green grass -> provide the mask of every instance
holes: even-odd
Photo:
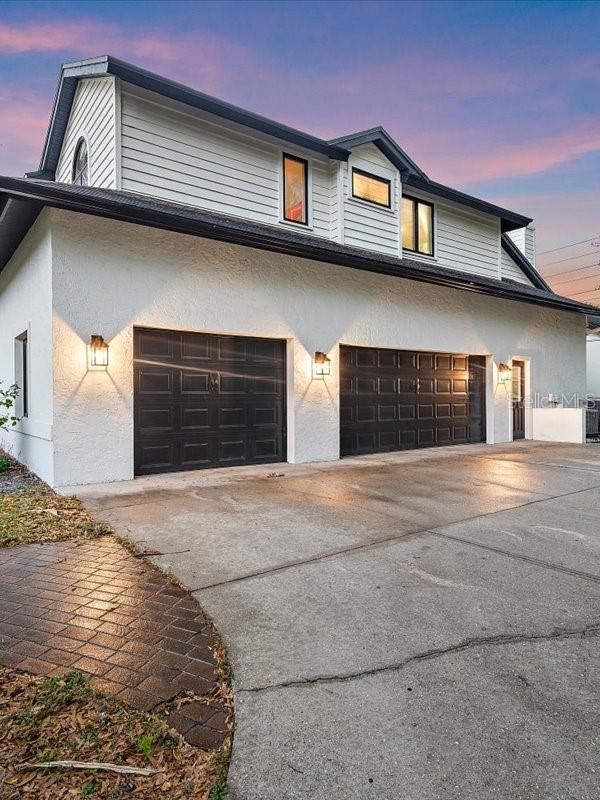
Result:
[[[155,735],[151,734],[145,734],[139,738],[137,744],[137,751],[147,759],[149,759],[154,751],[156,743],[156,739]]]
[[[229,796],[226,779],[221,779],[213,788],[210,795],[210,800],[225,800]]]
[[[82,798],[92,797],[101,787],[100,781],[93,779],[94,780],[87,781],[82,788],[81,795]]]
[[[91,538],[112,532],[106,523],[92,519],[76,497],[63,497],[56,494],[46,487],[42,487],[22,492],[8,493],[0,495],[0,547],[37,542],[56,541],[74,538]]]

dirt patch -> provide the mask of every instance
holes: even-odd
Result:
[[[109,800],[132,798],[139,800],[183,800],[189,798],[206,800],[226,797],[225,774],[229,757],[231,733],[219,750],[205,751],[193,747],[156,715],[136,711],[92,688],[88,678],[78,671],[70,671],[61,676],[37,678],[12,670],[3,670],[0,676],[0,799],[5,800],[63,800],[88,797]],[[70,769],[14,769],[18,764],[37,764],[65,760],[98,762],[155,769],[155,773],[149,776],[115,774],[105,771],[85,771]]]

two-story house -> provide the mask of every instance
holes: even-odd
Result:
[[[433,181],[381,127],[327,141],[257,115],[108,56],[63,65],[39,170],[22,178],[0,177],[0,379],[21,385],[19,426],[3,435],[3,445],[53,485],[119,480],[146,473],[233,465],[330,460],[347,455],[475,442],[498,443],[535,435],[536,412],[524,398],[586,394],[585,336],[588,307],[554,294],[535,269],[533,220]]]

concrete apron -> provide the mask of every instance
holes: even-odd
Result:
[[[87,507],[145,548],[162,553],[153,559],[190,587],[225,637],[233,666],[237,716],[230,784],[233,800],[412,798],[597,798],[600,677],[597,634],[600,627],[600,448],[523,442],[504,446],[473,446],[366,457],[315,465],[281,465],[159,476],[77,490]]]

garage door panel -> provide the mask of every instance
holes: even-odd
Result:
[[[139,429],[147,433],[165,432],[174,430],[173,407],[153,407],[149,406],[141,409],[138,418],[138,423]]]
[[[180,429],[184,431],[190,431],[210,428],[210,408],[207,406],[188,406],[182,407],[180,415],[181,421]]]
[[[136,474],[285,460],[285,342],[210,334],[142,329],[136,329],[134,336],[134,445]],[[163,361],[167,353],[171,361],[166,369]]]
[[[137,350],[137,354],[139,358],[149,358],[165,360],[172,360],[174,356],[173,342],[169,339],[162,336],[162,332],[157,332],[149,330],[145,330],[140,332],[136,342]]]
[[[383,350],[342,346],[340,350],[340,442],[342,455],[436,446],[482,440],[483,434],[485,359],[458,354],[438,353],[417,353],[410,351]]]
[[[197,334],[189,334],[183,333],[181,336],[181,359],[187,362],[194,361],[207,361],[211,359],[211,341],[209,335]]]
[[[180,370],[180,392],[181,396],[202,394],[207,395],[211,391],[210,377],[209,373],[201,371],[186,371]]]
[[[154,395],[159,394],[163,395],[168,394],[172,394],[174,390],[174,375],[172,370],[161,368],[153,368],[148,366],[144,366],[139,370],[137,384],[139,394]]]

